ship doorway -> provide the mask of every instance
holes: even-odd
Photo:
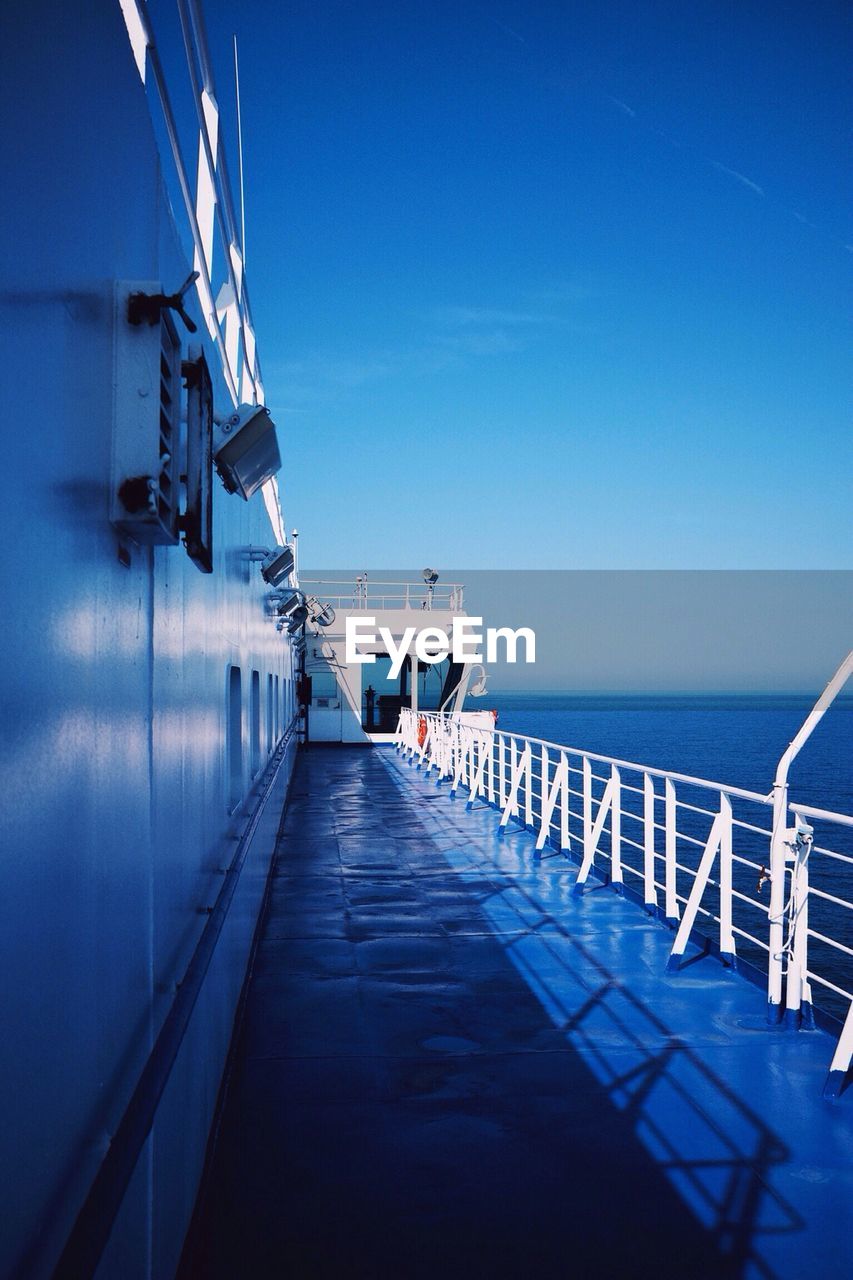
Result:
[[[389,655],[379,654],[375,663],[362,665],[362,728],[367,732],[395,733],[401,707],[412,707],[412,682],[414,659],[405,660],[399,676],[392,678],[390,674],[391,660]],[[443,689],[447,676],[448,662],[434,664],[418,663],[416,704],[419,710],[437,710],[441,703]]]
[[[324,658],[316,658],[307,667],[312,682],[309,718],[309,733],[311,741],[320,742],[342,742],[342,700],[336,672]]]

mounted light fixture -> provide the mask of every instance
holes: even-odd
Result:
[[[430,568],[425,568],[422,572],[424,582],[431,587],[438,581],[439,577],[438,572]]]
[[[305,601],[311,621],[321,627],[329,627],[335,620],[336,614],[334,609],[329,603],[320,601],[315,597],[310,597]]]
[[[266,555],[260,566],[260,572],[265,581],[275,587],[281,583],[292,573],[295,566],[295,559],[292,547],[288,545],[278,545]]]
[[[289,614],[286,620],[287,626],[287,634],[294,637],[308,619],[309,611],[305,604],[300,604]]]
[[[266,406],[242,404],[230,415],[216,423],[214,434],[214,461],[227,491],[238,494],[246,501],[281,468],[281,460],[275,427]]]
[[[302,592],[295,590],[294,591],[281,593],[278,603],[276,605],[276,612],[279,617],[285,619],[290,619],[297,610],[304,607],[305,603],[305,598]],[[304,615],[307,616],[307,608]]]

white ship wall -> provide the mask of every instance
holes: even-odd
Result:
[[[295,710],[289,647],[264,615],[261,576],[238,549],[274,541],[260,494],[247,504],[216,486],[214,574],[202,575],[180,547],[131,548],[131,565],[123,568],[108,514],[112,404],[112,292],[115,279],[160,279],[169,292],[188,275],[162,188],[148,109],[117,2],[81,5],[4,5],[2,95],[4,195],[2,293],[4,388],[2,606],[5,634],[2,669],[3,880],[0,955],[4,989],[0,1161],[4,1181],[0,1274],[49,1275],[170,1004],[220,886],[252,797],[248,736],[251,671],[258,670],[265,701],[268,674],[279,677],[278,730],[282,732]],[[209,1129],[275,835],[278,802],[254,839],[216,954],[98,1275],[128,1277],[173,1275],[196,1193]],[[232,664],[242,669],[243,805],[228,815],[226,688]],[[207,352],[220,405],[228,404],[213,350]],[[262,701],[262,769],[270,756]]]

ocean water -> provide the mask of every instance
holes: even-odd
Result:
[[[498,728],[582,750],[731,785],[765,795],[771,790],[777,762],[811,709],[814,697],[744,695],[589,695],[491,691],[478,705],[498,710]],[[793,763],[790,776],[790,800],[843,814],[853,814],[853,697],[835,702]],[[735,902],[734,923],[766,940],[768,885],[758,892],[755,870],[736,865],[734,887],[757,905]],[[853,865],[825,857],[815,850],[810,859],[811,887],[853,903]],[[853,947],[853,913],[815,894],[810,895],[810,926],[848,947]],[[813,937],[809,945],[809,965],[817,974],[848,991],[853,991],[853,959]],[[853,858],[853,829],[815,820],[815,844]],[[736,829],[734,851],[761,864],[767,859],[767,841]],[[839,1017],[846,1011],[847,1000],[814,982],[814,1002]],[[679,828],[704,843],[710,819],[680,810]],[[769,827],[769,811],[734,802],[735,816]],[[738,952],[764,969],[767,958],[747,941],[738,940]],[[679,844],[678,861],[696,866],[701,846]],[[709,805],[708,793],[679,787],[679,798],[694,804]],[[641,812],[641,797],[627,795],[624,807]],[[639,869],[642,855],[628,849],[625,857]],[[679,873],[679,892],[686,894],[692,881]],[[625,775],[625,782],[638,783],[636,775]],[[714,923],[706,920],[709,932],[714,933]],[[604,783],[595,784],[599,796]]]
[[[479,702],[468,705],[493,707],[499,711],[498,728],[641,764],[680,772],[766,794],[771,788],[778,760],[814,704],[814,698],[791,695],[582,695],[562,693],[490,692]],[[795,761],[790,772],[791,799],[842,813],[853,813],[853,698],[837,699]]]

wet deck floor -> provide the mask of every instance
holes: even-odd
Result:
[[[574,866],[558,855],[536,862],[529,833],[496,838],[496,813],[455,800],[387,748],[315,749],[302,753],[292,785],[271,892],[213,1161],[184,1268],[186,1277],[524,1277],[544,1267],[551,1276],[840,1276],[847,1273],[853,1187],[853,1099],[832,1105],[819,1098],[832,1043],[822,1034],[766,1030],[763,994],[710,959],[697,959],[678,975],[663,974],[672,934],[603,886],[573,897]]]

